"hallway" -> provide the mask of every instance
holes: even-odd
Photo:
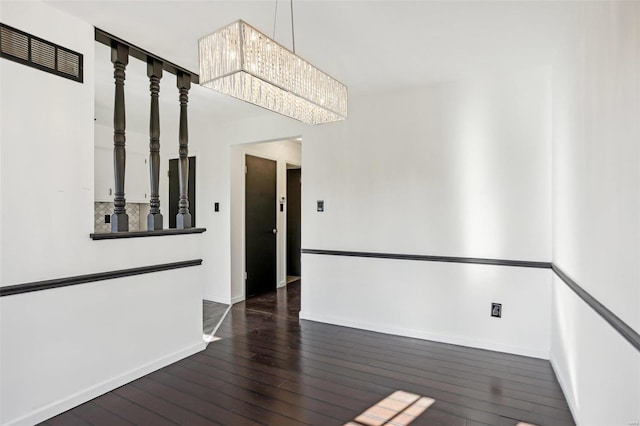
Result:
[[[516,425],[520,421],[542,425],[570,425],[574,422],[548,361],[299,320],[300,280],[282,289],[234,305],[216,334],[223,339],[209,344],[206,350],[148,375],[47,421],[48,425],[70,425],[79,424],[111,425],[130,424],[163,425],[173,424],[192,425],[222,424],[233,425],[265,424],[272,425],[341,425],[353,420],[370,407],[394,392],[400,390],[435,399],[435,403],[414,421],[411,425]]]

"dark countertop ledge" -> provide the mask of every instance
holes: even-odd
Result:
[[[207,228],[190,228],[186,229],[166,229],[154,231],[144,231],[122,232],[96,233],[91,233],[90,238],[94,240],[103,240],[127,238],[151,237],[175,235],[198,234],[205,232]]]

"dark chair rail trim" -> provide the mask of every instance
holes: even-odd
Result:
[[[96,240],[118,239],[127,238],[150,237],[174,235],[191,234],[197,234],[205,232],[207,228],[188,228],[186,229],[167,229],[152,231],[115,232],[107,233],[91,233],[90,235],[91,239]]]
[[[463,263],[523,267],[551,269],[555,274],[589,306],[609,324],[638,351],[640,351],[640,334],[632,328],[570,278],[556,265],[550,262],[520,261],[512,260],[477,258],[420,255],[381,253],[361,252],[329,250],[307,249],[302,249],[301,253],[308,254],[374,258],[406,260]]]
[[[202,264],[202,259],[191,260],[126,269],[90,274],[62,278],[0,287],[0,297],[8,296],[69,286],[119,278],[169,270],[188,267],[197,266]]]
[[[588,305],[606,321],[632,345],[640,352],[640,335],[599,301],[586,291],[570,278],[556,265],[552,263],[552,269],[555,274]]]
[[[307,254],[360,257],[422,261],[446,262],[455,263],[483,264],[492,265],[537,268],[549,269],[552,265],[548,262],[525,261],[513,260],[478,258],[457,257],[445,256],[419,255],[409,254],[381,253],[343,251],[329,250],[302,249],[301,252]]]

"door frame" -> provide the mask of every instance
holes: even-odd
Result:
[[[244,275],[246,268],[246,177],[244,172],[246,165],[246,154],[286,164],[302,167],[295,161],[267,154],[259,150],[252,149],[252,145],[265,143],[300,139],[299,135],[268,140],[231,145],[230,153],[231,167],[231,192],[230,203],[231,227],[231,243],[230,300],[231,305],[246,300],[246,286]],[[278,236],[277,245],[277,287],[279,288],[286,285],[286,222],[286,208],[283,213],[279,213],[279,203],[276,203]],[[276,196],[278,202],[281,196],[287,196],[278,190]],[[277,176],[277,185],[281,182],[281,178]],[[282,226],[281,220],[285,221]]]

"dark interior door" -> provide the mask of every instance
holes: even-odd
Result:
[[[292,276],[301,276],[300,254],[301,244],[301,169],[288,169],[287,172],[287,275]]]
[[[169,162],[169,228],[176,228],[176,216],[178,212],[179,188],[178,159],[171,159]],[[196,157],[189,157],[188,191],[189,209],[192,219],[192,226],[196,227],[196,178]]]
[[[246,155],[245,207],[246,249],[246,298],[276,289],[277,274],[276,269],[276,236],[276,162],[262,158]]]

